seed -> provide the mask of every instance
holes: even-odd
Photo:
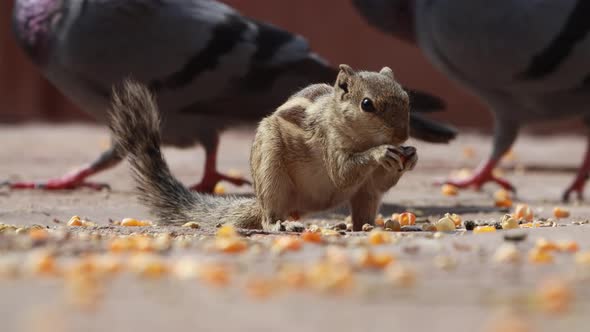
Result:
[[[495,205],[498,207],[511,207],[513,203],[512,200],[511,193],[504,189],[503,189],[496,191],[494,194]]]
[[[74,216],[68,221],[67,225],[70,226],[75,227],[79,227],[83,226],[83,224],[81,218],[78,216]]]
[[[257,278],[252,278],[246,281],[245,288],[247,295],[253,298],[258,299],[263,299],[268,297],[272,294],[275,289],[275,284],[273,280],[264,278],[256,277]]]
[[[559,250],[558,245],[553,242],[547,240],[543,238],[539,238],[536,243],[536,247],[538,250],[550,252],[551,251],[555,251]]]
[[[447,215],[439,220],[435,223],[436,229],[440,232],[451,232],[455,230],[455,222],[451,219],[450,215],[447,214]]]
[[[458,195],[458,191],[459,192],[457,187],[449,184],[446,184],[441,187],[441,191],[443,195],[448,196],[454,196]]]
[[[214,188],[213,192],[217,195],[222,195],[226,193],[226,190],[223,184],[219,183],[217,183]]]
[[[567,218],[570,216],[570,212],[566,209],[559,207],[555,207],[553,210],[553,215],[557,218]]]
[[[475,230],[476,224],[474,221],[468,220],[464,222],[464,226],[466,230],[471,231]]]
[[[46,241],[49,237],[49,233],[44,229],[32,229],[28,234],[31,240],[39,242]]]
[[[224,225],[218,229],[216,235],[218,237],[222,237],[226,238],[233,237],[239,236],[238,235],[234,227],[230,225]]]
[[[520,252],[514,244],[508,243],[500,246],[496,251],[493,257],[493,261],[500,263],[518,263],[522,261],[522,256]]]
[[[353,284],[353,275],[351,270],[348,266],[341,264],[335,264],[327,262],[319,262],[314,265],[307,271],[306,276],[307,283],[312,287],[320,291],[328,291],[330,292],[345,291],[351,288]]]
[[[140,254],[133,256],[130,260],[130,268],[140,276],[145,278],[149,278],[153,279],[162,277],[169,272],[169,268],[167,264],[161,259],[157,256],[149,254]]]
[[[384,225],[386,229],[390,229],[391,231],[398,232],[401,230],[401,226],[399,222],[400,221],[389,219],[388,220],[384,222],[386,223]]]
[[[416,220],[416,216],[412,213],[408,212],[405,212],[401,214],[399,218],[400,225],[403,226],[415,225]]]
[[[379,253],[375,254],[368,250],[363,250],[358,261],[360,266],[364,268],[375,269],[382,269],[386,267],[395,260],[395,257],[389,254],[385,253]]]
[[[306,277],[304,269],[298,266],[294,265],[285,265],[279,270],[278,275],[278,279],[281,284],[285,284],[290,287],[297,289],[303,288],[306,283]]]
[[[152,226],[152,223],[149,221],[143,221],[132,218],[126,218],[121,221],[120,226],[127,227],[139,227]]]
[[[199,279],[206,283],[216,287],[220,287],[227,286],[230,281],[230,272],[229,268],[224,265],[218,264],[208,264],[201,266],[198,270],[198,275]]]
[[[534,248],[529,251],[528,257],[530,262],[536,264],[547,264],[551,263],[555,260],[554,259],[550,252],[536,248]]]
[[[296,251],[300,250],[302,246],[302,241],[298,238],[300,237],[290,236],[282,236],[277,239],[274,242],[272,249],[273,251],[281,253],[287,251]]]
[[[473,233],[475,234],[488,233],[492,232],[496,232],[496,228],[493,226],[478,226],[473,229]]]
[[[501,221],[501,225],[502,229],[514,229],[519,227],[518,221],[509,214],[505,214],[507,215],[504,215]]]
[[[30,257],[30,261],[32,265],[33,272],[39,275],[55,275],[59,272],[55,258],[53,255],[47,252],[39,252],[34,254]]]
[[[380,245],[388,243],[392,240],[389,234],[385,232],[381,231],[374,230],[369,233],[368,238],[368,242],[373,245]]]
[[[574,253],[578,251],[579,251],[579,246],[577,242],[575,241],[562,241],[557,243],[557,248],[558,246],[559,250],[563,252]]]
[[[375,226],[382,227],[383,229],[385,221],[382,215],[380,214],[376,217],[375,222]]]
[[[182,225],[182,227],[183,227],[195,229],[199,229],[200,227],[200,225],[196,222],[188,222]]]
[[[540,284],[537,291],[538,298],[542,309],[549,313],[557,314],[566,312],[571,305],[574,295],[567,283],[561,280],[555,279],[551,280],[546,280],[541,283]]]
[[[323,241],[321,233],[313,232],[309,231],[305,231],[300,235],[302,240],[305,242],[314,243],[320,243]]]
[[[332,229],[335,230],[346,230],[347,226],[346,223],[342,223],[344,222],[340,223],[339,223],[332,226]]]
[[[518,204],[515,210],[514,217],[518,220],[523,219],[529,222],[533,222],[533,213],[531,209],[528,205],[524,204]]]
[[[244,241],[238,237],[230,237],[226,238],[222,237],[218,237],[215,241],[215,246],[217,250],[226,253],[231,254],[235,254],[240,253],[246,250],[248,246],[245,241]]]
[[[362,231],[365,232],[369,232],[373,230],[375,228],[372,225],[368,224],[364,224],[362,227]]]

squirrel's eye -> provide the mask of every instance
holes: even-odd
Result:
[[[366,112],[375,112],[376,110],[372,101],[368,98],[364,98],[361,103],[361,109]]]

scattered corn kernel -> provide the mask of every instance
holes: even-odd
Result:
[[[401,226],[406,226],[415,225],[416,219],[416,215],[410,212],[405,212],[401,214],[400,213],[399,221]]]
[[[201,266],[198,270],[198,276],[201,281],[205,282],[210,285],[214,286],[219,287],[227,286],[230,282],[230,269],[224,265],[218,264],[208,264]]]
[[[258,299],[264,299],[270,296],[276,288],[273,280],[265,278],[260,278],[252,278],[246,281],[245,288],[247,295],[253,298]]]
[[[536,249],[543,251],[549,251],[547,252],[553,251],[555,251],[559,250],[559,249],[556,243],[547,240],[543,238],[539,238],[536,243]]]
[[[83,226],[83,224],[81,218],[78,216],[74,216],[68,221],[67,225],[70,226],[75,227],[79,227]]]
[[[226,192],[226,190],[223,184],[219,183],[217,183],[214,188],[213,192],[217,195],[224,195]]]
[[[441,191],[443,195],[448,196],[454,196],[458,195],[459,192],[457,187],[449,184],[446,184],[441,187]]]
[[[139,227],[152,226],[152,223],[149,221],[145,221],[139,220],[132,218],[126,218],[121,221],[120,226],[129,227]]]
[[[473,229],[473,233],[475,234],[488,233],[492,232],[496,232],[496,228],[493,226],[478,226]]]
[[[502,230],[503,229],[514,229],[519,228],[519,224],[518,221],[509,214],[505,214],[507,215],[504,215],[501,221]]]
[[[362,231],[365,232],[369,232],[373,230],[374,228],[375,227],[369,224],[364,224],[362,227]]]
[[[563,252],[574,253],[578,251],[579,251],[579,246],[577,242],[575,241],[561,241],[557,243],[557,245],[558,249]]]
[[[53,276],[59,273],[57,265],[55,258],[52,254],[45,252],[39,252],[33,254],[30,258],[31,267],[33,272],[40,275]]]
[[[574,295],[568,284],[562,280],[555,279],[551,280],[546,280],[541,283],[540,284],[537,291],[538,299],[542,309],[548,313],[557,314],[566,312],[570,308]]]
[[[375,222],[375,226],[383,228],[384,226],[385,220],[381,214],[380,214],[376,217]]]
[[[223,237],[227,238],[230,237],[234,237],[238,236],[238,235],[235,229],[232,225],[223,225],[223,226],[219,228],[216,234],[217,237]]]
[[[534,217],[533,213],[531,209],[528,205],[524,204],[518,204],[516,207],[515,211],[514,216],[517,220],[519,220],[523,219],[528,222],[532,222]]]
[[[500,263],[519,263],[522,261],[522,257],[521,253],[513,243],[505,243],[498,248],[495,253],[493,257],[493,261]]]
[[[222,237],[215,240],[215,246],[217,250],[226,253],[233,254],[240,253],[244,251],[248,248],[247,243],[239,237],[228,237],[226,238]]]
[[[495,205],[498,207],[511,207],[513,203],[512,200],[512,196],[510,192],[504,189],[497,190],[494,194]]]
[[[455,223],[450,217],[451,216],[447,214],[447,215],[436,222],[435,224],[437,231],[442,232],[450,232],[455,231],[456,228]]]
[[[537,248],[533,248],[533,249],[529,251],[528,258],[529,258],[529,262],[536,264],[548,264],[553,262],[554,260],[553,256],[550,252],[545,250],[541,250]]]
[[[351,270],[348,266],[341,264],[334,264],[327,262],[320,262],[313,265],[306,273],[306,282],[312,287],[320,291],[336,292],[349,290],[353,285],[353,274]]]
[[[142,277],[149,278],[158,278],[162,277],[169,272],[169,267],[160,257],[148,254],[139,254],[133,256],[130,261],[130,266],[132,270]]]
[[[299,266],[293,265],[286,265],[281,268],[278,272],[278,279],[281,284],[285,284],[290,287],[297,289],[303,288],[306,283],[306,279],[305,270]]]
[[[304,242],[315,243],[320,243],[323,241],[321,233],[314,232],[310,231],[306,231],[301,234],[301,238]]]
[[[364,268],[375,269],[383,269],[395,260],[395,257],[389,254],[385,253],[373,253],[368,250],[363,250],[360,255],[358,262],[360,266]]]
[[[553,210],[553,215],[557,218],[567,218],[570,216],[570,212],[566,209],[559,207],[555,207]]]
[[[301,249],[302,245],[302,242],[299,237],[293,236],[282,236],[280,237],[274,241],[273,247],[272,249],[277,252],[293,251],[297,251]]]
[[[182,225],[182,227],[183,227],[195,229],[199,229],[200,227],[200,225],[196,222],[188,222]]]
[[[32,241],[44,241],[48,239],[49,238],[49,234],[47,230],[43,229],[31,229],[28,234]]]
[[[368,238],[368,242],[373,245],[380,245],[388,243],[391,241],[391,237],[390,237],[389,233],[384,232],[382,231],[374,230],[369,233]]]

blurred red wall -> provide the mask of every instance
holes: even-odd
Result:
[[[287,1],[265,0],[226,0],[227,3],[239,9],[244,14],[276,24],[306,37],[310,42],[314,50],[335,64],[346,63],[358,68],[377,69],[385,65],[392,67],[398,78],[406,85],[432,92],[444,98],[448,103],[449,108],[447,112],[436,116],[459,126],[473,126],[490,130],[491,117],[476,99],[438,73],[417,50],[375,30],[366,25],[353,9],[349,0],[309,0]],[[72,105],[41,77],[38,72],[29,62],[13,40],[10,28],[12,0],[0,2],[0,99],[0,122],[11,122],[37,120],[59,121],[90,120],[87,116]]]

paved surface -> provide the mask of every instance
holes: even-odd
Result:
[[[77,311],[64,304],[61,280],[29,278],[0,281],[0,322],[2,331],[148,331],[174,330],[297,331],[375,331],[382,330],[481,331],[490,322],[497,322],[498,310],[506,307],[530,323],[534,331],[550,331],[567,326],[568,331],[587,331],[590,304],[590,281],[579,281],[580,271],[575,266],[571,255],[558,254],[555,263],[540,267],[524,264],[515,267],[493,264],[490,258],[503,240],[504,231],[489,235],[455,234],[429,240],[423,236],[405,236],[395,243],[380,247],[381,251],[395,253],[401,263],[413,266],[418,273],[418,284],[412,289],[398,289],[384,283],[377,273],[360,273],[353,292],[333,297],[310,292],[283,292],[264,301],[253,301],[235,287],[219,291],[192,281],[169,280],[156,282],[140,281],[132,277],[123,277],[109,284],[107,296],[97,311],[90,314]],[[497,187],[488,184],[481,192],[464,191],[455,197],[442,196],[439,188],[431,183],[463,167],[473,167],[490,151],[490,138],[466,134],[450,146],[442,146],[411,142],[418,150],[420,161],[414,172],[408,174],[387,195],[382,209],[384,215],[408,209],[421,211],[435,221],[443,212],[458,212],[466,219],[498,220],[503,213],[494,208],[492,197]],[[10,179],[41,179],[60,174],[94,158],[108,143],[107,131],[99,127],[34,125],[28,127],[1,127],[0,175]],[[110,218],[117,220],[126,217],[150,218],[145,209],[136,202],[126,164],[92,178],[112,184],[112,191],[96,192],[89,190],[55,193],[35,191],[0,191],[0,222],[10,224],[41,224],[53,226],[52,219],[67,220],[73,215],[85,216],[104,227]],[[552,208],[558,205],[562,190],[569,184],[582,157],[586,140],[580,137],[525,137],[520,139],[514,150],[514,160],[506,162],[505,174],[518,188],[518,199],[529,204],[537,217],[550,217]],[[541,237],[556,240],[577,240],[582,250],[590,250],[590,226],[573,226],[570,221],[590,219],[590,206],[587,202],[565,205],[571,212],[571,217],[560,221],[565,227],[526,230],[528,237],[520,246],[524,253]],[[565,315],[551,316],[531,307],[529,301],[539,282],[548,277],[556,277],[567,281],[575,295],[571,308]],[[221,170],[236,170],[248,175],[247,161],[252,134],[246,131],[227,133],[222,140],[219,162]],[[197,182],[201,176],[203,157],[202,150],[165,149],[165,153],[175,174],[186,184]],[[247,275],[267,271],[276,262],[274,256],[264,253],[247,263]],[[322,246],[307,247],[301,252],[289,254],[281,259],[311,261],[319,258],[325,250]],[[452,257],[458,265],[450,271],[437,268],[433,262],[440,255]],[[226,184],[228,192],[248,193],[252,188],[236,188]],[[196,234],[209,234],[213,227],[205,227]],[[204,259],[217,259],[215,254],[202,254]],[[465,148],[473,150],[474,157],[465,156]],[[417,254],[407,248],[420,247]],[[322,223],[319,219],[306,221]]]

